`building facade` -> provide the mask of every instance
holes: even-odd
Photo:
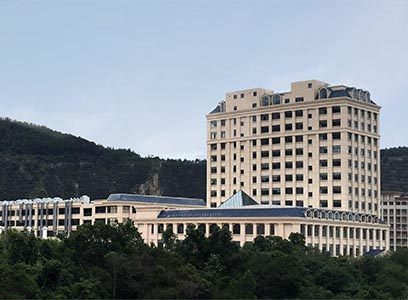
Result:
[[[205,200],[195,199],[138,195],[114,194],[105,199],[91,201],[86,197],[64,200],[59,198],[9,201],[1,201],[1,212],[0,231],[12,228],[23,231],[28,231],[44,238],[54,237],[60,234],[70,235],[79,225],[101,223],[107,224],[120,223],[132,220],[146,243],[160,245],[162,241],[162,232],[171,227],[179,240],[184,239],[186,227],[192,224],[208,236],[216,226],[230,230],[233,241],[242,246],[247,242],[252,242],[256,236],[279,236],[287,239],[292,232],[304,234],[307,245],[317,248],[334,256],[343,255],[359,256],[371,250],[388,250],[389,233],[388,226],[374,216],[365,214],[332,210],[297,207],[276,207],[261,205],[241,190],[234,195],[226,200],[222,206],[217,208],[206,208]]]
[[[208,124],[207,201],[198,199],[118,194],[111,195],[106,199],[90,201],[87,197],[65,200],[59,198],[9,201],[0,202],[0,229],[16,228],[33,232],[44,237],[69,234],[82,224],[102,222],[106,224],[132,220],[147,243],[162,244],[162,233],[170,227],[179,239],[184,239],[186,227],[191,224],[209,235],[216,225],[231,231],[233,241],[242,245],[260,235],[274,235],[288,238],[291,233],[300,233],[304,235],[307,244],[335,256],[342,255],[358,256],[373,250],[381,252],[389,249],[389,225],[380,220],[379,209],[380,181],[379,158],[379,106],[372,101],[369,92],[346,86],[330,86],[326,83],[314,80],[292,83],[291,92],[275,93],[271,90],[255,89],[227,93],[226,98],[207,116]]]
[[[332,86],[321,81],[312,80],[292,83],[290,92],[277,92],[258,88],[227,93],[224,100],[207,116],[208,131],[207,136],[208,157],[207,178],[207,205],[215,208],[237,191],[242,189],[261,204],[282,206],[322,208],[367,213],[379,216],[380,179],[379,160],[379,113],[380,107],[371,100],[369,92],[347,86]]]
[[[394,250],[394,252],[398,248],[408,248],[408,195],[400,192],[383,192],[381,196],[381,217],[384,221],[386,223],[390,225],[390,249]]]

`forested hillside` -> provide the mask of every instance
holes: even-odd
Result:
[[[392,148],[381,150],[381,183],[383,191],[397,191],[408,192],[408,147],[400,147],[396,148]]]
[[[43,197],[73,197],[87,194],[93,199],[106,197],[112,193],[137,193],[201,198],[205,200],[206,188],[206,161],[165,160],[155,157],[144,158],[129,150],[107,148],[81,138],[51,130],[46,127],[4,119],[0,119],[0,200]],[[403,147],[381,150],[382,190],[391,190],[408,192],[408,147]]]
[[[42,197],[74,197],[86,194],[93,198],[105,198],[111,193],[136,193],[205,198],[205,161],[167,160],[156,158],[143,158],[139,155],[129,150],[118,150],[107,148],[73,135],[59,133],[42,126],[18,122],[7,119],[0,119],[0,200]]]

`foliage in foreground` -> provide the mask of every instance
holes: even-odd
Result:
[[[55,299],[126,298],[260,298],[290,299],[297,298],[309,299],[350,298],[367,299],[408,298],[408,248],[381,258],[355,258],[347,257],[333,258],[305,246],[303,236],[293,233],[287,241],[278,237],[257,237],[253,243],[247,243],[242,249],[232,242],[230,232],[217,228],[207,239],[201,231],[191,227],[187,228],[185,241],[177,241],[171,231],[166,231],[163,236],[165,247],[161,248],[146,245],[131,222],[124,224],[105,225],[101,224],[80,226],[72,236],[58,240],[43,240],[26,233],[8,231],[0,237],[0,298],[51,298]]]

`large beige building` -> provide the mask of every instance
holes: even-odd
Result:
[[[146,243],[162,244],[162,234],[169,226],[179,239],[184,239],[187,226],[193,224],[208,236],[216,225],[231,231],[233,241],[242,246],[246,242],[251,242],[258,235],[271,235],[286,238],[293,232],[303,233],[306,243],[332,255],[350,255],[359,256],[371,250],[389,250],[389,234],[388,225],[372,215],[334,210],[293,207],[274,207],[261,205],[240,190],[217,208],[206,208],[205,201],[198,199],[138,195],[114,194],[105,199],[91,201],[86,197],[64,200],[59,198],[27,199],[12,201],[2,201],[0,207],[0,231],[13,228],[32,232],[36,235],[46,238],[63,234],[68,235],[80,225],[100,222],[105,224],[125,222],[132,219]]]
[[[226,98],[208,116],[208,152],[207,201],[198,199],[118,194],[114,194],[105,199],[91,201],[87,198],[63,200],[59,198],[9,201],[0,202],[0,229],[16,228],[20,230],[28,230],[45,237],[71,233],[78,225],[99,222],[108,223],[132,220],[147,243],[161,244],[163,231],[170,227],[180,240],[184,238],[186,226],[193,224],[208,236],[215,226],[230,229],[233,241],[242,245],[260,235],[273,235],[288,238],[292,232],[304,234],[307,244],[335,256],[342,255],[362,255],[371,250],[377,253],[389,249],[389,226],[379,218],[379,197],[380,193],[378,115],[380,107],[371,100],[368,92],[344,86],[332,86],[316,80],[293,83],[291,92],[277,93],[262,89],[254,89],[227,93]]]
[[[366,213],[379,216],[380,179],[379,146],[379,113],[380,107],[371,100],[369,92],[341,85],[335,86],[316,80],[291,83],[291,90],[287,92],[276,92],[258,88],[227,93],[224,100],[207,116],[208,129],[207,138],[208,155],[207,182],[207,204],[211,207],[217,207],[230,196],[239,190],[243,190],[261,204],[279,206],[323,208]]]

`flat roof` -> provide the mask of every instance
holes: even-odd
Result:
[[[191,198],[183,198],[179,197],[161,196],[143,195],[129,194],[112,194],[108,197],[107,201],[125,201],[143,203],[171,204],[178,205],[202,206],[206,205],[205,201],[201,199]]]

